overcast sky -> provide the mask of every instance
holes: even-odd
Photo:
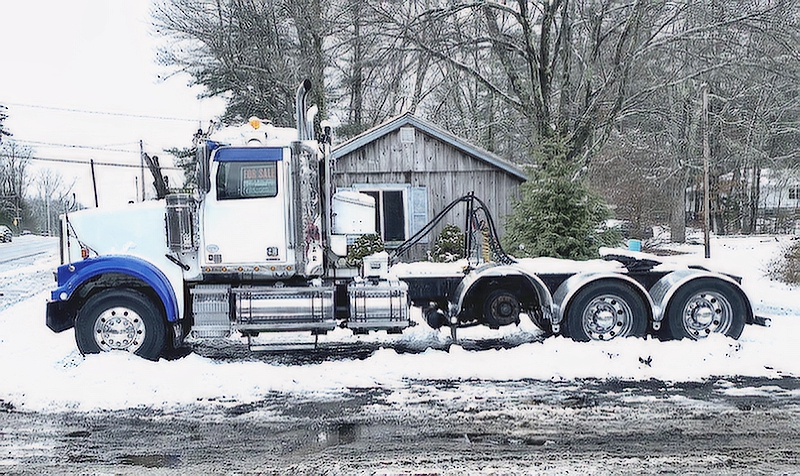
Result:
[[[0,0],[0,104],[8,107],[5,126],[13,135],[12,139],[32,147],[34,157],[120,163],[139,165],[139,140],[147,153],[161,157],[163,165],[172,165],[161,149],[190,146],[192,135],[199,125],[207,127],[208,121],[222,112],[222,100],[198,100],[201,89],[188,87],[190,77],[183,75],[161,80],[169,71],[155,63],[156,46],[163,40],[154,36],[150,27],[151,0]],[[135,168],[96,166],[100,206],[123,203],[138,198],[137,185],[141,172]],[[43,167],[56,170],[68,184],[76,180],[74,190],[79,201],[88,206],[94,205],[90,166],[33,160],[30,170],[32,180]],[[152,178],[148,171],[144,178],[152,195]],[[171,173],[172,180],[180,182],[181,173]],[[35,184],[30,184],[29,193],[35,191]]]

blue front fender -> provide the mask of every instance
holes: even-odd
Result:
[[[164,273],[152,264],[142,259],[131,256],[102,256],[60,266],[57,271],[57,279],[58,287],[51,293],[52,302],[64,302],[69,300],[76,289],[90,279],[103,274],[114,273],[124,274],[141,280],[151,287],[162,301],[168,322],[177,322],[179,317],[178,304],[174,290]]]

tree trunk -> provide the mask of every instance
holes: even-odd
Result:
[[[758,232],[757,223],[758,225],[758,218],[760,195],[760,168],[757,163],[753,165],[749,205],[749,233],[754,234]]]
[[[686,205],[685,194],[687,182],[687,173],[684,171],[679,171],[676,175],[672,189],[670,219],[671,241],[677,243],[684,243],[686,240]]]

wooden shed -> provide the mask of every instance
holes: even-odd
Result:
[[[409,113],[390,120],[335,147],[332,154],[336,162],[333,179],[337,189],[353,189],[373,196],[376,201],[376,228],[386,244],[387,248],[394,248],[413,235],[453,200],[473,192],[487,204],[502,236],[503,217],[511,212],[512,200],[517,197],[519,185],[526,180],[526,175],[520,168],[485,150],[470,144],[447,131]],[[448,215],[420,246],[416,247],[405,259],[425,259],[428,246],[423,243],[432,243],[446,224],[451,223],[463,229],[465,224],[464,207],[458,206]]]

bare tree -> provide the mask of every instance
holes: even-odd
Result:
[[[31,155],[31,149],[12,140],[6,140],[0,144],[0,212],[7,217],[14,219],[20,218],[24,207],[24,197],[28,184],[26,171]]]
[[[161,61],[189,74],[212,95],[224,95],[230,103],[224,119],[230,121],[263,114],[281,124],[292,124],[294,89],[301,78],[312,76],[318,97],[342,118],[341,132],[347,138],[402,112],[414,111],[485,147],[519,163],[543,163],[554,144],[567,146],[566,158],[580,170],[577,178],[592,174],[608,178],[606,167],[620,167],[630,180],[594,180],[606,197],[641,223],[669,222],[676,241],[685,239],[685,191],[695,184],[701,153],[700,84],[707,83],[711,92],[712,179],[718,231],[755,229],[760,169],[797,163],[800,99],[800,6],[793,0],[524,0],[506,2],[462,0],[336,0],[328,3],[312,0],[161,0],[153,12],[156,28],[171,41],[160,55]],[[659,203],[647,206],[639,192],[653,186]]]
[[[800,91],[797,56],[798,8],[786,2],[748,2],[730,1],[722,5],[712,2],[686,2],[652,45],[629,84],[630,93],[616,122],[615,129],[647,146],[660,161],[655,165],[651,158],[640,156],[634,169],[649,170],[660,179],[653,185],[670,202],[668,217],[664,217],[671,227],[674,241],[685,240],[686,189],[699,187],[698,176],[701,169],[702,144],[700,89],[702,83],[707,83],[711,92],[711,186],[713,223],[717,232],[753,230],[758,200],[758,172],[765,162],[776,163],[768,157],[791,157],[798,141],[797,98]],[[602,150],[599,157],[607,161],[614,150]],[[617,200],[626,195],[617,192]],[[637,200],[632,193],[630,201]]]
[[[434,5],[411,19],[396,19],[403,27],[404,35],[419,49],[464,76],[474,79],[494,98],[516,113],[522,123],[529,126],[519,134],[532,138],[532,144],[550,140],[566,141],[569,146],[568,159],[585,161],[607,135],[628,104],[631,73],[644,61],[665,25],[673,21],[675,7],[670,3],[653,0],[630,2],[610,2],[562,0],[544,1],[518,0],[511,3],[479,2],[458,2]],[[520,156],[526,156],[528,151],[520,151]]]
[[[327,4],[317,0],[162,0],[154,8],[152,14],[156,31],[167,39],[167,44],[158,54],[160,63],[191,75],[195,83],[204,86],[209,96],[225,96],[228,100],[228,107],[223,119],[227,121],[242,121],[253,115],[263,116],[282,125],[294,124],[294,95],[298,83],[308,77],[312,79],[316,103],[324,113],[325,105],[324,71],[328,63],[323,48],[328,35]]]
[[[54,234],[59,215],[65,211],[71,202],[69,198],[75,183],[75,181],[68,185],[64,181],[63,177],[58,173],[50,169],[43,169],[39,173],[34,181],[37,193],[36,197],[32,201],[31,207],[32,209],[31,217],[35,227],[39,230],[45,231],[49,236]]]
[[[415,2],[363,2],[355,0],[346,0],[334,6],[337,13],[333,25],[334,33],[329,53],[333,59],[333,72],[330,90],[334,93],[334,101],[343,112],[342,125],[337,132],[347,138],[383,122],[388,118],[406,112],[415,112],[431,88],[427,82],[430,57],[414,48],[409,43],[394,20],[396,16],[403,17],[420,13]]]

